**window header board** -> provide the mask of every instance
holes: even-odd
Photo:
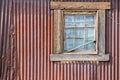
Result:
[[[50,8],[53,9],[60,9],[65,10],[69,9],[67,10],[71,9],[76,10],[74,9],[78,10],[76,9],[80,10],[89,9],[87,10],[93,9],[91,10],[96,9],[94,10],[102,9],[100,10],[106,9],[110,9],[110,2],[53,2],[53,0],[50,4]]]

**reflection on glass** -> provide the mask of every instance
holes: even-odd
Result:
[[[74,29],[65,29],[65,38],[74,38]]]
[[[86,25],[84,26],[90,27],[94,27],[94,16],[93,15],[90,15],[86,16],[86,24],[85,22]]]
[[[94,50],[94,42],[87,44],[85,47],[86,50]],[[89,42],[91,41],[87,41],[86,39],[86,43]]]
[[[64,43],[64,48],[65,50],[69,50],[73,48],[74,46],[73,47],[74,43],[73,45],[73,39],[66,39]]]
[[[94,27],[94,23],[92,22],[88,22],[84,24],[86,25],[84,26],[89,27]]]
[[[76,39],[75,42],[75,47],[82,45],[83,45],[83,39]],[[84,50],[84,46],[82,46],[76,49],[77,50]]]
[[[94,22],[94,16],[92,15],[87,15],[86,18],[86,22]]]
[[[86,40],[94,40],[94,28],[86,28],[85,31],[85,36]]]
[[[65,22],[65,27],[75,27],[75,23],[73,22]]]
[[[78,28],[80,29],[75,29],[75,37],[78,38],[84,38],[84,28]]]
[[[66,15],[65,18],[65,22],[74,22],[74,16],[70,15]]]
[[[85,27],[85,23],[77,22],[76,23],[76,27]]]
[[[77,15],[76,18],[75,22],[76,21],[77,22],[84,23],[84,16],[82,15]]]

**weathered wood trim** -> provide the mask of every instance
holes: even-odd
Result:
[[[94,14],[95,15],[97,11],[98,10],[64,10],[64,14]]]
[[[54,10],[54,53],[61,53],[63,49],[63,29],[64,29],[62,25],[62,19],[63,21],[62,16],[62,11],[60,10]]]
[[[99,29],[98,37],[99,38],[98,41],[99,39],[98,43],[99,41],[98,46],[99,44],[98,48],[99,54],[105,53],[105,10],[99,10],[98,13],[98,22],[99,20],[98,27],[99,28],[98,31]]]
[[[51,54],[50,56],[50,60],[53,61],[109,61],[109,54],[99,55],[92,55],[88,54],[90,55],[80,54]]]
[[[81,10],[86,9],[110,9],[110,2],[51,2],[50,5],[51,9],[64,9],[62,10],[68,9],[72,10],[73,9],[77,9]]]
[[[94,24],[95,28],[95,34],[96,46],[96,51],[98,55],[98,46],[99,48],[98,43],[98,36],[99,38],[98,33],[99,33],[98,24],[98,10],[95,16],[95,26]]]

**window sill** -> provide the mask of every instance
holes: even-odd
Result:
[[[50,56],[50,60],[53,61],[109,61],[109,54],[104,54],[100,55],[96,54],[51,54]]]

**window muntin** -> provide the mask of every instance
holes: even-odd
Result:
[[[64,50],[67,51],[96,51],[96,40],[95,42],[96,35],[95,37],[96,32],[95,29],[96,31],[95,27],[96,29],[95,24],[95,15],[93,14],[65,14],[64,17],[65,21],[64,19]]]

